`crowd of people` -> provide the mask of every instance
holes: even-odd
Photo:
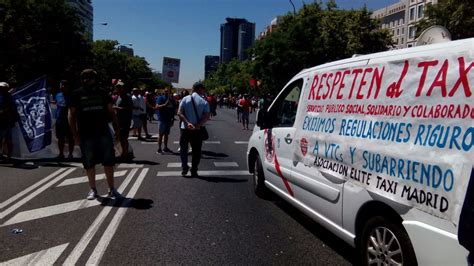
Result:
[[[57,160],[73,159],[75,146],[79,146],[81,151],[81,159],[88,177],[90,190],[86,198],[93,199],[98,196],[95,182],[96,164],[102,163],[109,188],[109,197],[121,197],[120,193],[114,188],[113,167],[116,161],[130,161],[134,156],[129,142],[130,132],[136,139],[144,141],[151,140],[153,136],[148,132],[148,124],[154,120],[158,120],[157,154],[173,153],[168,144],[171,129],[177,120],[180,133],[179,150],[182,166],[182,175],[186,176],[190,172],[192,177],[197,177],[204,137],[207,132],[204,125],[208,120],[217,115],[217,108],[226,106],[237,110],[237,122],[242,124],[242,129],[249,130],[249,115],[257,108],[264,108],[270,101],[271,96],[259,98],[246,95],[206,95],[204,85],[198,82],[193,85],[191,94],[186,90],[173,94],[170,87],[155,91],[128,87],[122,80],[114,80],[110,88],[105,88],[98,83],[98,73],[92,69],[85,69],[80,76],[81,86],[77,88],[70,88],[70,83],[66,80],[60,81],[59,90],[51,96],[51,102],[56,105],[54,116],[56,122],[55,129],[58,147]],[[8,83],[0,82],[0,143],[4,144],[2,150],[6,157],[1,160],[10,160],[12,153],[12,129],[18,119],[15,104],[12,99]],[[191,167],[188,166],[188,154],[190,150],[192,155]],[[116,159],[116,152],[120,155]]]

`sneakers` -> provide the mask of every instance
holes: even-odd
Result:
[[[191,170],[191,177],[199,177],[197,170]]]
[[[166,149],[165,147],[163,151],[165,152],[172,153],[172,149],[171,151],[167,146]]]
[[[182,176],[186,176],[189,170],[189,167],[185,167],[185,169],[184,167],[181,173]]]
[[[113,189],[110,189],[108,193],[108,197],[118,199],[118,198],[122,198],[123,197],[115,188],[111,188]]]
[[[158,149],[156,152],[156,154],[162,154],[163,150],[162,152],[162,149]]]
[[[87,197],[88,200],[92,200],[96,198],[97,196],[97,190],[95,189],[91,189],[88,194]]]

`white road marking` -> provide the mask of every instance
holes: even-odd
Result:
[[[34,253],[17,258],[5,262],[1,262],[0,265],[53,265],[56,261],[61,255],[70,243],[66,243],[55,247],[44,250]]]
[[[151,142],[150,140],[150,142],[142,141],[141,144],[150,144],[157,145],[157,142],[155,141]]]
[[[68,165],[76,167],[83,167],[83,164],[81,163],[71,162],[73,163],[67,163]]]
[[[57,186],[58,187],[83,183],[88,182],[88,180],[87,176],[81,176],[83,177],[72,178],[64,180],[64,181]],[[121,170],[123,171],[114,172],[114,177],[120,177],[125,175],[127,171],[128,170]],[[97,174],[96,177],[96,181],[105,179],[105,174]]]
[[[248,144],[248,141],[234,141],[235,144]]]
[[[221,144],[221,141],[205,141],[202,143],[207,144]],[[173,141],[174,144],[179,144],[179,141]]]
[[[145,166],[142,164],[128,164],[122,163],[120,164],[119,164],[117,168],[142,168]]]
[[[13,202],[20,198],[31,191],[35,189],[52,178],[53,178],[68,168],[61,168],[56,171],[38,182],[19,193],[5,201],[0,204],[0,209],[2,209]]]
[[[249,171],[243,170],[216,170],[214,171],[198,171],[198,175],[205,176],[229,176],[246,175],[250,175]],[[170,176],[181,176],[181,171],[157,171],[157,176],[163,177]]]
[[[102,203],[97,200],[90,200],[85,199],[72,202],[55,205],[22,212],[17,214],[2,225],[0,227],[19,223],[43,218],[74,211],[82,209],[100,205]]]
[[[39,194],[46,190],[50,187],[52,186],[66,176],[73,172],[76,168],[70,168],[64,172],[43,186],[37,190],[31,193],[26,197],[9,208],[4,211],[0,213],[0,220],[2,219],[15,210],[19,208],[35,197]]]
[[[221,142],[219,141],[204,141],[204,144],[221,144]]]
[[[168,163],[167,166],[169,168],[179,168],[183,165],[182,164],[181,162],[177,163]],[[188,166],[191,167],[191,163],[188,163]]]
[[[238,167],[239,165],[235,162],[214,162],[215,167]]]
[[[71,253],[69,255],[65,261],[63,265],[71,265],[76,264],[78,260],[92,239],[99,229],[101,225],[105,219],[112,209],[112,206],[104,206],[103,210],[100,213],[84,235],[82,237]],[[133,168],[130,172],[119,188],[119,191],[123,191],[128,185],[131,181],[138,170],[138,168]]]
[[[134,184],[127,195],[127,200],[124,201],[119,209],[113,217],[111,222],[103,234],[97,245],[93,250],[93,252],[87,261],[86,265],[98,265],[103,256],[115,233],[128,208],[123,208],[130,206],[131,202],[135,196],[145,177],[149,169],[145,167],[142,171]]]

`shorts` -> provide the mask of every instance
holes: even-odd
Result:
[[[159,128],[159,134],[163,134],[168,135],[170,134],[170,130],[172,125],[172,122],[164,122],[160,121]]]
[[[56,136],[58,140],[62,140],[66,138],[70,141],[73,137],[70,127],[68,123],[60,122],[62,123],[56,123]]]
[[[132,117],[133,125],[132,123],[132,128],[137,129],[141,128],[143,124],[143,120],[141,119],[140,115],[133,115]]]
[[[85,169],[93,168],[96,164],[100,163],[104,166],[115,166],[115,155],[113,139],[111,135],[108,135],[97,136],[91,137],[81,137],[80,146],[82,155],[83,165]]]
[[[0,129],[0,141],[5,140],[3,139],[11,140],[12,138],[12,128],[8,127],[10,128],[2,129]],[[1,143],[0,145],[1,147]]]
[[[242,120],[244,120],[248,121],[249,119],[249,112],[243,112],[241,113],[242,117]]]

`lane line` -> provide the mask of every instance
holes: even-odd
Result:
[[[234,141],[235,144],[248,144],[248,141]]]
[[[17,214],[2,225],[0,227],[3,227],[8,225],[20,223],[29,221],[48,217],[56,215],[74,211],[86,208],[97,206],[101,204],[101,202],[97,200],[90,200],[85,199],[61,204],[40,208],[21,212]]]
[[[0,220],[22,206],[35,197],[62,179],[66,176],[73,172],[77,168],[70,168],[37,190],[31,193],[26,197],[12,206],[1,213],[0,214]]]
[[[182,164],[181,162],[177,163],[168,163],[167,166],[169,168],[179,168],[183,165]],[[191,163],[188,163],[188,166],[191,167]]]
[[[68,168],[61,168],[51,174],[43,179],[39,181],[33,185],[27,188],[21,192],[12,197],[5,201],[0,204],[0,209],[2,209],[13,202],[22,197],[26,194],[35,189],[52,178],[53,178]]]
[[[104,206],[103,210],[99,214],[83,236],[82,237],[73,250],[69,255],[63,264],[64,265],[71,265],[76,264],[79,259],[84,251],[87,247],[90,242],[99,229],[101,225],[105,220],[105,219],[110,212],[114,206]],[[124,191],[125,189],[131,181],[138,170],[138,168],[133,168],[130,172],[119,188],[119,191]]]
[[[214,162],[215,167],[239,167],[239,165],[235,162]]]
[[[221,144],[221,141],[204,141],[203,144]],[[179,141],[173,141],[174,144],[179,144]]]
[[[87,261],[86,265],[99,265],[100,261],[117,230],[120,223],[125,215],[127,210],[136,194],[144,179],[149,169],[145,167],[142,171],[127,195],[127,200],[124,201],[121,206],[112,219],[112,221],[104,232],[101,238],[96,246],[93,250],[93,252]]]
[[[221,141],[204,141],[204,144],[221,144]]]
[[[80,177],[67,179],[65,180],[56,187],[59,187],[71,185],[83,183],[87,183],[88,181],[88,177],[86,176],[82,176]],[[126,174],[127,170],[121,170],[123,171],[114,172],[114,178],[123,176]],[[96,177],[96,181],[105,179],[105,174],[97,174]]]
[[[66,243],[58,246],[27,255],[17,258],[4,262],[0,262],[0,265],[53,265],[56,261],[61,255],[70,243]]]
[[[246,175],[250,175],[250,173],[246,170],[214,170],[212,171],[198,171],[198,175],[205,176],[235,176]],[[157,176],[161,177],[172,176],[181,176],[181,171],[157,171]]]
[[[122,163],[120,164],[119,164],[117,168],[142,168],[145,166],[142,164],[132,164],[134,163],[130,164]]]

